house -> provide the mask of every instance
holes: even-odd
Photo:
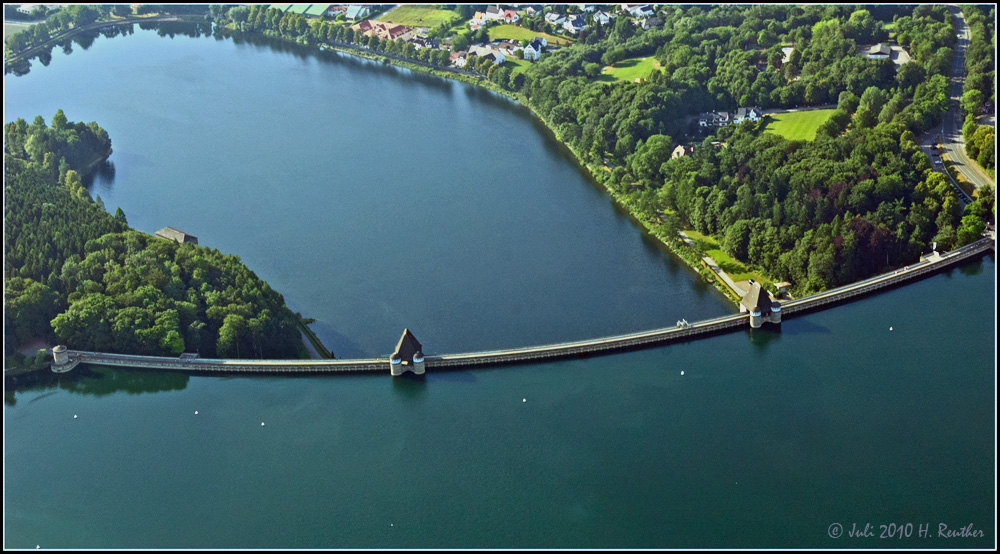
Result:
[[[373,22],[369,20],[363,20],[359,23],[355,24],[351,26],[351,29],[362,32],[365,35],[370,37],[373,32]]]
[[[412,42],[416,48],[439,48],[440,42],[436,39],[432,39],[425,37],[416,36],[409,41]]]
[[[671,159],[681,157],[685,155],[686,151],[684,145],[678,145],[672,152]]]
[[[166,227],[155,232],[155,236],[169,240],[173,240],[181,244],[187,243],[198,244],[198,240],[197,237],[171,227]]]
[[[505,23],[517,23],[520,19],[518,15],[515,11],[511,10],[504,10],[502,18]]]
[[[746,120],[754,122],[760,121],[763,116],[763,111],[758,107],[750,107],[748,108],[738,108],[733,118],[733,123],[739,124]]]
[[[722,111],[716,111],[714,112],[708,112],[700,114],[698,121],[700,127],[718,127],[730,124],[730,117],[728,112]]]
[[[387,40],[395,40],[397,39],[408,40],[414,37],[413,30],[404,26],[391,23],[374,20],[365,20],[352,26],[351,28],[362,33],[366,36],[376,36],[380,39]]]
[[[743,297],[740,303],[740,312],[745,313],[750,312],[750,326],[753,328],[760,328],[764,322],[768,322],[777,324],[781,324],[781,307],[780,303],[772,299],[769,292],[763,289],[759,283],[756,283],[751,280],[751,288]]]
[[[466,64],[466,57],[469,53],[466,51],[459,51],[457,52],[452,52],[449,56],[449,60],[452,65],[459,68],[463,68]]]
[[[24,14],[29,15],[34,11],[44,6],[41,4],[22,4],[17,8],[17,12]]]
[[[663,28],[663,23],[657,16],[652,16],[641,20],[640,24],[641,28],[645,30]]]
[[[355,20],[366,17],[371,13],[368,7],[361,5],[350,5],[347,9],[345,13],[347,19]]]
[[[486,20],[485,13],[476,11],[473,18],[469,21],[471,30],[476,30],[480,27],[486,25]]]
[[[578,33],[586,28],[585,19],[579,15],[570,15],[563,24],[563,28],[568,32],[574,34]]]
[[[868,59],[886,59],[890,57],[891,48],[885,43],[879,43],[865,49],[864,54]]]
[[[504,11],[500,9],[498,5],[491,5],[487,7],[484,15],[486,20],[491,21],[502,20],[504,17]]]
[[[551,12],[545,16],[545,21],[555,26],[560,26],[567,20],[563,15],[556,12]]]
[[[537,61],[540,57],[546,39],[537,37],[524,47],[524,59],[526,60]]]
[[[627,9],[630,15],[636,18],[643,18],[652,16],[655,12],[652,5],[647,4],[645,5],[628,5],[633,7]]]
[[[529,15],[533,15],[539,11],[535,7],[531,6],[529,6],[525,8],[525,13]]]
[[[519,43],[507,41],[499,41],[496,45],[503,54],[508,57],[513,57],[518,49],[522,48]]]
[[[495,49],[490,45],[477,45],[469,47],[469,53],[484,58],[491,59],[494,63],[494,65],[502,65],[506,60],[505,55],[497,49]]]
[[[593,16],[594,22],[602,24],[600,25],[605,25],[609,24],[611,20],[614,16],[607,13],[603,11],[597,11]]]
[[[347,5],[330,5],[326,12],[326,17],[334,18],[340,14],[346,12],[349,6]]]

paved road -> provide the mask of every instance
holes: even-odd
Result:
[[[933,153],[933,146],[940,135],[941,149],[956,170],[977,189],[993,182],[974,161],[970,160],[966,155],[961,129],[963,123],[960,102],[964,83],[965,53],[969,43],[970,31],[959,8],[955,6],[948,7],[956,21],[958,39],[955,46],[952,70],[949,108],[939,129],[934,129],[922,137],[922,147],[929,155]]]

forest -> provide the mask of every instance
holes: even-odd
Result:
[[[285,306],[283,297],[255,275],[238,258],[207,247],[161,239],[130,229],[120,207],[113,216],[83,188],[82,178],[111,153],[111,138],[97,123],[70,123],[60,109],[48,125],[40,115],[30,124],[21,118],[5,125],[4,159],[5,163],[4,349],[8,359],[22,346],[38,338],[75,349],[151,355],[174,355],[194,351],[205,357],[296,358],[303,352],[296,316]]]

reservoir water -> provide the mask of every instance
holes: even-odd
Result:
[[[991,256],[890,292],[785,322],[779,331],[740,332],[662,348],[565,362],[430,374],[422,382],[379,375],[323,377],[214,377],[82,367],[67,376],[41,375],[7,384],[4,404],[5,548],[80,548],[841,547],[986,548],[995,543],[995,262]],[[121,205],[133,227],[148,233],[169,225],[197,235],[201,243],[239,256],[303,315],[317,319],[316,332],[340,357],[388,353],[404,326],[414,331],[430,353],[514,346],[626,332],[729,313],[732,306],[642,235],[523,109],[489,92],[353,58],[227,38],[164,36],[137,28],[132,36],[96,40],[19,77],[5,76],[5,121],[63,110],[71,120],[98,121],[112,135],[114,172],[97,178],[91,188],[111,210]],[[913,524],[909,538],[880,539],[880,524]],[[984,536],[939,538],[941,523],[956,531],[970,524]],[[853,524],[874,526],[875,537],[848,538]]]

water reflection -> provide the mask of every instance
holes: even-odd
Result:
[[[185,390],[190,377],[186,373],[146,370],[131,368],[113,368],[96,365],[81,364],[70,372],[65,374],[58,374],[44,370],[4,379],[4,402],[9,406],[16,405],[16,395],[30,391],[40,391],[52,389],[60,389],[68,392],[93,396],[106,396],[117,393],[138,394]]]

